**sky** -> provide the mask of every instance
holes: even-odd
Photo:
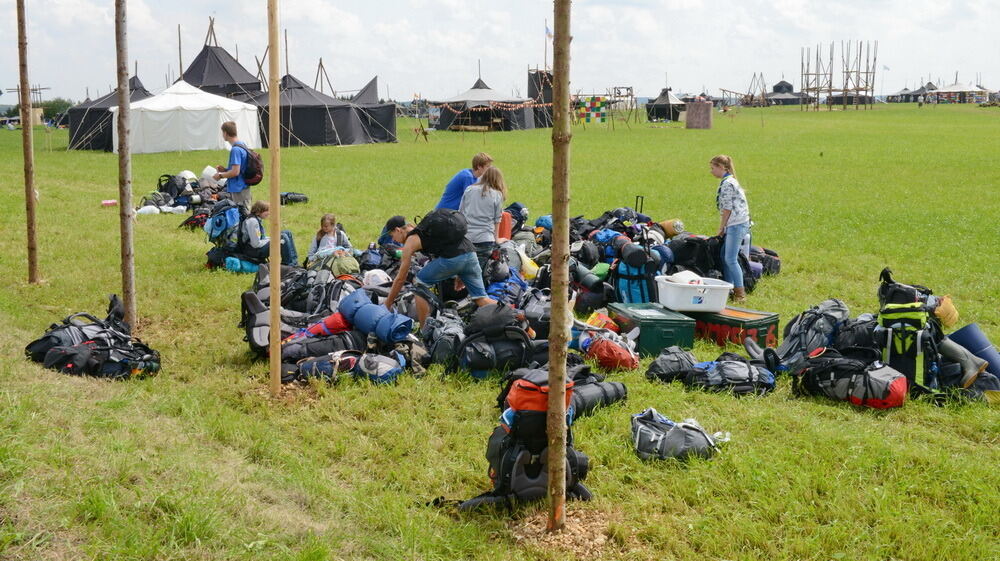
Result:
[[[719,94],[719,88],[746,91],[755,73],[762,73],[768,85],[785,78],[799,90],[800,48],[822,44],[826,58],[831,41],[835,43],[834,66],[839,71],[841,41],[878,41],[876,95],[887,94],[928,80],[975,82],[978,74],[984,87],[1000,90],[1000,11],[989,5],[996,0],[843,0],[836,2],[809,0],[578,0],[572,5],[571,92],[602,93],[615,86],[632,86],[638,97],[655,97],[666,83],[678,92]],[[288,31],[290,72],[312,85],[320,56],[336,90],[344,92],[360,89],[374,74],[379,76],[379,97],[407,101],[417,94],[433,100],[451,97],[473,86],[481,67],[483,81],[500,92],[526,95],[526,68],[544,65],[546,23],[554,27],[551,1],[507,0],[498,3],[475,0],[280,0],[280,26]],[[188,65],[203,46],[210,16],[215,17],[218,41],[256,75],[254,56],[261,56],[267,44],[266,0],[128,0],[129,59],[148,89],[159,92],[178,71],[177,25],[181,26],[183,64]],[[76,101],[105,94],[116,81],[113,0],[27,0],[30,82],[47,87],[44,98],[60,96]],[[15,0],[0,0],[0,39],[0,88],[5,90],[18,84]],[[0,104],[16,103],[14,93],[3,93]],[[835,71],[835,85],[843,80]]]

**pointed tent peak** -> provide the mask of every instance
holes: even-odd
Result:
[[[133,75],[129,80],[128,85],[130,91],[145,90],[144,86],[140,79],[139,79],[137,75]]]
[[[378,97],[377,84],[378,77],[375,76],[360,90],[352,97],[352,102],[359,104],[377,104],[379,101]]]
[[[297,78],[290,74],[286,74],[286,75],[282,77],[280,87],[282,90],[287,89],[312,89],[309,86]]]
[[[472,87],[471,89],[492,89],[480,78],[478,78],[476,82]]]
[[[261,86],[259,80],[242,66],[225,48],[206,44],[182,75],[183,80],[197,87],[221,87],[238,85],[243,89],[259,91]]]

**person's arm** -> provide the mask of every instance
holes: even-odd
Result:
[[[319,244],[319,240],[315,237],[313,237],[310,246],[308,250],[307,257],[311,258],[315,254],[318,249]]]
[[[235,177],[239,175],[241,170],[240,158],[237,149],[243,150],[237,146],[233,146],[230,151],[229,168],[225,171],[219,169],[219,173],[217,173],[212,177],[216,180]]]
[[[734,209],[734,203],[733,199],[735,195],[734,190],[728,180],[720,186],[719,200],[720,224],[718,235],[723,235],[733,209]]]
[[[723,209],[721,212],[721,221],[719,229],[718,235],[721,236],[725,233],[725,230],[732,212],[730,209]]]
[[[413,254],[422,248],[420,238],[416,234],[408,237],[402,248],[402,254],[400,268],[393,282],[392,286],[385,302],[386,308],[392,311],[394,302],[401,290],[409,271]]]
[[[243,222],[243,226],[247,239],[249,245],[253,248],[258,249],[264,247],[269,242],[269,238],[260,234],[260,219],[255,217],[255,220],[248,219]]]
[[[499,243],[501,242],[500,233],[500,227],[502,219],[502,213],[503,211],[501,207],[502,201],[499,196],[495,197],[494,211],[495,233],[494,237],[496,242]]]

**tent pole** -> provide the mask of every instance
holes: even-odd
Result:
[[[22,133],[23,162],[27,231],[28,279],[29,284],[38,284],[40,280],[38,269],[36,223],[36,208],[37,198],[34,186],[33,117],[28,75],[26,24],[24,0],[16,0],[16,10],[18,37],[19,75],[20,81],[18,91]]]
[[[125,309],[125,321],[133,330],[137,329],[137,312],[133,236],[133,213],[131,191],[132,176],[129,137],[129,128],[130,94],[128,84],[128,57],[126,0],[115,0],[115,28],[117,59],[118,97],[117,129],[118,135],[119,193],[120,245],[123,302]]]
[[[555,0],[555,17],[553,103],[554,119],[552,134],[553,155],[551,192],[553,220],[552,253],[552,306],[549,355],[549,388],[547,420],[548,450],[548,481],[549,509],[547,527],[548,532],[560,532],[565,526],[566,454],[567,440],[565,390],[567,347],[570,333],[571,315],[568,299],[569,222],[568,218],[570,175],[570,144],[572,136],[569,111],[570,29],[571,0]]]
[[[280,154],[281,150],[280,133],[279,61],[279,23],[278,0],[268,0],[268,29],[270,58],[269,63],[268,113],[271,117],[268,124],[270,141],[268,146],[270,155],[270,241],[269,261],[270,287],[281,287],[281,254],[280,250],[281,228],[280,183]],[[273,397],[280,395],[281,331],[280,305],[271,305],[269,317],[269,342],[270,392]]]

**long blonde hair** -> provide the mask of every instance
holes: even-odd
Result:
[[[484,172],[479,181],[482,186],[482,196],[485,196],[489,190],[494,190],[500,193],[501,200],[505,200],[507,196],[507,187],[504,180],[502,172],[494,166],[489,166]]]
[[[727,155],[721,155],[721,154],[712,158],[710,162],[712,164],[718,165],[724,169],[730,174],[735,175],[735,172],[732,158]]]
[[[325,213],[321,218],[321,226],[317,233],[316,237],[317,243],[321,240],[326,233],[323,229],[328,226],[332,226],[333,228],[332,234],[336,235],[336,229],[337,221],[335,215],[331,213]]]

